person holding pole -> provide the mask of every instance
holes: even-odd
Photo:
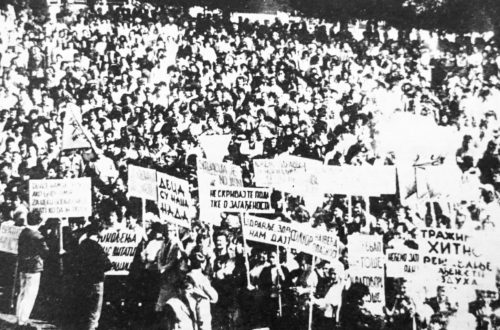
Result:
[[[20,273],[19,277],[20,283],[20,290],[17,302],[16,310],[17,324],[21,327],[26,326],[35,303],[38,293],[41,275],[44,268],[44,259],[48,252],[48,248],[42,235],[38,230],[42,220],[40,213],[36,210],[28,213],[27,217],[28,227],[21,232],[18,243],[18,268]]]
[[[269,266],[265,267],[260,274],[258,288],[263,291],[264,298],[262,312],[265,313],[264,319],[265,318],[270,329],[277,329],[280,315],[281,317],[280,305],[282,290],[288,288],[290,285],[289,280],[290,276],[288,269],[284,266],[280,264],[279,255],[276,250],[271,250],[268,255]]]
[[[228,248],[230,243],[229,234],[225,231],[219,231],[214,233],[215,250],[214,248],[215,256],[212,278],[212,285],[218,293],[219,297],[217,304],[214,307],[214,323],[216,329],[223,329],[232,328],[235,318],[235,280],[234,276],[236,264],[233,255],[231,255]]]

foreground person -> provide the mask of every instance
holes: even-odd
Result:
[[[29,212],[27,216],[28,227],[23,230],[19,236],[18,251],[18,262],[20,282],[20,289],[16,309],[17,325],[22,328],[27,325],[37,297],[40,283],[41,274],[44,269],[44,259],[48,252],[48,248],[42,235],[38,230],[41,223],[42,219],[38,211]]]
[[[77,272],[80,294],[80,300],[82,304],[83,313],[82,318],[82,329],[94,330],[98,328],[103,303],[104,291],[104,276],[105,272],[111,269],[112,264],[101,245],[98,242],[98,237],[102,228],[95,224],[89,227],[86,239],[80,245],[78,250],[77,261],[78,272]]]

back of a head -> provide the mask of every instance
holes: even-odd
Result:
[[[35,226],[39,225],[42,221],[41,215],[39,211],[37,210],[36,210],[29,212],[27,215],[27,222],[29,226]]]

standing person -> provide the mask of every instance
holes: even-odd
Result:
[[[168,330],[197,330],[196,317],[196,310],[197,298],[195,286],[191,278],[188,277],[183,280],[177,290],[179,292],[167,300],[165,307]]]
[[[341,329],[346,330],[381,330],[383,323],[381,319],[371,313],[366,307],[366,302],[368,301],[370,293],[369,289],[366,285],[359,283],[353,283],[346,292],[345,299],[340,312]]]
[[[280,295],[283,289],[286,289],[290,286],[288,281],[290,277],[288,269],[280,263],[279,256],[276,251],[273,250],[268,252],[268,258],[269,266],[265,267],[260,274],[258,286],[263,293],[262,311],[265,315],[264,317],[270,329],[279,329],[278,321],[278,317],[281,317]]]
[[[214,234],[215,248],[215,257],[213,269],[213,279],[212,283],[220,298],[214,308],[214,322],[216,330],[223,329],[229,329],[233,328],[235,304],[235,292],[236,290],[234,278],[235,263],[234,258],[229,251],[229,240],[227,232],[221,231]]]
[[[83,311],[82,320],[84,324],[84,329],[95,330],[98,326],[103,303],[104,289],[104,280],[105,272],[111,269],[112,265],[107,255],[102,247],[98,242],[98,237],[103,228],[96,224],[91,224],[88,229],[87,238],[83,240],[77,250],[77,280],[79,283],[80,294],[83,305]]]
[[[27,219],[28,227],[21,232],[18,243],[18,264],[20,275],[20,290],[17,302],[16,310],[17,324],[22,327],[26,325],[28,321],[38,294],[41,274],[44,268],[44,264],[43,260],[48,252],[48,248],[41,233],[37,231],[42,221],[39,211],[28,212]]]
[[[167,235],[158,254],[158,267],[161,279],[161,286],[155,310],[158,312],[162,312],[166,302],[176,294],[176,289],[179,284],[181,273],[181,260],[184,255],[184,253],[181,242],[177,235],[177,230],[176,226],[172,224],[167,224]]]
[[[211,330],[212,328],[211,304],[215,304],[218,299],[217,291],[213,288],[207,276],[202,271],[205,267],[206,259],[202,251],[195,248],[190,256],[190,265],[191,269],[187,276],[192,282],[195,288],[202,296],[198,301],[196,307],[196,315],[198,330]]]
[[[385,313],[387,317],[389,325],[389,329],[400,330],[413,330],[416,326],[416,306],[413,300],[406,292],[406,284],[404,279],[401,279],[397,284],[397,293],[395,297],[394,302],[391,309],[385,307]]]

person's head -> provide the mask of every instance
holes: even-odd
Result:
[[[441,300],[445,300],[447,298],[446,294],[446,290],[444,286],[438,286],[437,289],[437,297]]]
[[[201,249],[197,248],[195,248],[192,252],[190,256],[190,265],[191,269],[199,269],[203,268],[206,262],[206,258]]]
[[[344,209],[339,205],[338,205],[334,207],[333,214],[334,218],[341,219],[343,218],[344,214]]]
[[[19,207],[22,203],[22,199],[20,194],[18,193],[12,193],[10,196],[10,201],[12,206],[15,208]]]
[[[354,206],[353,211],[355,215],[358,215],[363,213],[363,208],[364,210],[363,203],[360,201],[359,201],[354,204]]]
[[[176,225],[171,223],[168,223],[166,227],[166,231],[167,235],[166,236],[166,240],[170,241],[174,241],[178,239],[178,230]]]
[[[472,136],[468,135],[466,135],[463,137],[462,146],[465,149],[469,149],[471,147],[472,141]]]
[[[398,284],[397,289],[399,294],[404,295],[406,294],[407,288],[406,284],[406,280],[402,279],[398,282]]]
[[[34,210],[30,212],[28,212],[27,217],[27,222],[29,226],[39,226],[42,222],[42,218],[40,213],[38,210]]]
[[[38,147],[34,144],[30,144],[28,148],[28,154],[30,158],[38,158]]]
[[[52,138],[47,141],[47,151],[50,153],[55,151],[57,147],[57,141],[53,138]]]
[[[279,255],[276,250],[272,250],[268,252],[268,261],[271,266],[277,266],[280,264]]]
[[[125,215],[127,223],[128,226],[133,227],[137,225],[139,219],[139,215],[137,211],[129,209],[130,210],[127,210]]]
[[[296,260],[299,265],[299,266],[301,269],[305,269],[311,264],[312,258],[308,255],[304,253],[300,253],[296,256]]]
[[[218,251],[219,255],[226,254],[229,246],[229,239],[228,235],[229,234],[224,231],[220,231],[216,233],[215,232],[214,237],[215,246],[217,253]]]

